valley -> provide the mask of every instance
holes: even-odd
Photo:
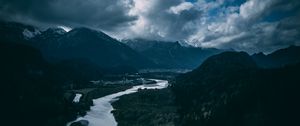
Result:
[[[292,45],[274,51],[268,54],[260,53],[250,54],[246,52],[229,49],[205,48],[191,46],[186,43],[176,41],[172,42],[154,40],[136,39],[118,40],[101,31],[83,27],[76,28],[66,31],[60,28],[49,28],[41,31],[37,27],[20,23],[2,21],[0,25],[0,45],[1,69],[0,73],[3,97],[6,119],[13,126],[25,125],[38,126],[159,126],[218,126],[222,125],[229,126],[262,126],[291,125],[296,124],[300,106],[297,101],[299,98],[300,46]]]

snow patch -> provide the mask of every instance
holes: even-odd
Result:
[[[28,39],[35,37],[37,35],[41,34],[41,32],[39,30],[35,29],[33,30],[35,31],[31,31],[27,29],[26,28],[23,32],[23,34],[25,38],[30,38]]]
[[[53,30],[52,28],[53,32],[63,35],[61,34],[66,34],[64,33],[69,32],[64,29],[60,27],[57,28],[53,28]]]
[[[58,26],[58,28],[60,28],[64,30],[66,32],[70,32],[68,31],[72,30],[72,28],[64,26]]]

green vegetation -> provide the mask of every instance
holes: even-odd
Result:
[[[88,84],[88,81],[98,76],[100,80],[102,74],[98,74],[97,70],[87,75],[91,69],[91,65],[83,66],[76,66],[61,64],[50,64],[44,60],[41,53],[36,49],[26,45],[16,44],[8,42],[8,43],[0,43],[0,54],[2,61],[0,64],[1,69],[0,74],[0,80],[2,88],[5,104],[1,104],[6,108],[3,114],[5,117],[4,119],[12,123],[10,125],[51,126],[64,126],[67,122],[76,119],[77,114],[84,115],[86,110],[92,105],[92,99],[101,97],[110,94],[124,90],[131,87],[133,85],[109,85],[105,86]],[[89,92],[83,96],[82,102],[75,104],[72,102],[76,92],[84,92],[84,90],[77,90],[72,93],[70,90],[73,89],[90,88],[93,87],[96,89]]]
[[[299,111],[299,102],[296,101],[300,96],[299,90],[300,88],[300,64],[274,69],[261,69],[256,66],[248,55],[243,53],[230,52],[211,57],[198,68],[190,73],[188,73],[177,78],[173,85],[172,89],[176,97],[176,102],[179,108],[180,121],[179,125],[190,126],[196,126],[200,125],[205,126],[272,126],[292,125],[299,124],[297,119]]]
[[[167,89],[155,90],[141,90],[138,92],[133,94],[121,96],[120,99],[112,104],[115,109],[113,112],[117,122],[118,122],[118,126],[171,126],[175,125],[178,118],[177,109],[174,103],[174,97],[171,90],[168,87]]]
[[[143,125],[147,126],[162,125],[195,126],[251,126],[267,126],[298,125],[297,116],[300,111],[298,99],[299,99],[300,79],[300,64],[291,65],[279,68],[267,69],[259,68],[248,54],[241,52],[227,52],[216,56],[212,56],[199,67],[191,72],[178,76],[175,80],[171,81],[171,88],[153,91],[149,90],[144,90],[134,94],[124,96],[118,101],[113,103],[115,110],[113,112],[117,121],[120,126]]]

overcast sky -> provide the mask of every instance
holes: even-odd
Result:
[[[90,27],[104,31],[110,35],[120,39],[141,38],[174,41],[186,41],[193,45],[203,47],[230,48],[246,51],[252,53],[261,51],[268,52],[290,45],[300,45],[300,0],[0,0],[0,18],[6,20],[10,20],[44,26],[64,26],[72,28],[82,26]]]

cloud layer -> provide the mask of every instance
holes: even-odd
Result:
[[[82,26],[86,26],[100,28],[106,30],[112,30],[116,28],[130,25],[131,21],[137,20],[137,16],[129,15],[129,11],[133,3],[129,0],[0,0],[0,16],[6,20],[23,21],[30,23],[32,22],[44,24],[56,24],[65,25],[71,27]]]
[[[120,39],[141,38],[162,40],[175,41],[186,41],[190,44],[197,46],[204,47],[231,48],[246,51],[252,53],[261,51],[265,52],[269,52],[292,44],[299,45],[300,27],[300,2],[297,0],[200,0],[22,0],[0,0],[0,16],[2,19],[47,25],[62,25],[70,27],[85,26],[105,31],[111,35]]]

